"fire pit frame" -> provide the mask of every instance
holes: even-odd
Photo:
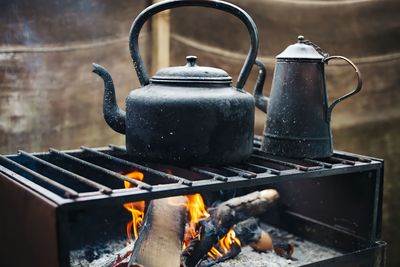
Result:
[[[321,221],[319,213],[312,217],[304,215],[311,206],[292,208],[288,197],[286,207],[278,215],[267,220],[303,237],[346,250],[345,255],[305,266],[360,266],[363,262],[369,266],[384,266],[385,243],[380,241],[382,208],[383,172],[383,160],[337,151],[332,158],[321,160],[296,160],[273,157],[259,150],[260,140],[256,138],[253,159],[269,163],[277,168],[263,166],[248,162],[244,165],[264,170],[258,173],[236,166],[226,166],[213,169],[227,171],[236,175],[227,176],[211,171],[209,167],[178,167],[199,175],[203,179],[192,180],[178,175],[160,171],[161,167],[153,164],[139,163],[124,158],[125,152],[123,147],[113,146],[106,148],[83,148],[78,150],[60,151],[52,149],[47,153],[29,153],[21,152],[17,155],[0,156],[0,210],[7,218],[0,220],[0,237],[1,243],[0,256],[5,262],[16,266],[33,263],[44,266],[69,266],[69,241],[71,220],[87,209],[101,209],[112,206],[119,206],[127,202],[222,190],[250,188],[254,190],[271,186],[283,189],[283,193],[299,197],[295,184],[300,182],[305,185],[303,190],[313,190],[325,181],[348,181],[343,185],[358,188],[360,183],[365,184],[364,192],[373,192],[367,196],[357,196],[365,199],[370,204],[355,217],[357,221],[364,221],[366,225],[347,228]],[[91,157],[105,159],[140,171],[153,173],[163,184],[138,183],[138,188],[124,189],[117,189],[86,181],[79,181],[94,189],[89,192],[81,192],[63,187],[56,183],[53,186],[51,177],[41,177],[42,167],[47,167],[41,161],[55,156],[61,159],[83,165],[89,169],[93,168],[116,179],[123,179],[123,175],[85,160]],[[63,175],[78,180],[86,177],[79,175],[75,178],[65,169]],[[356,196],[344,195],[340,196],[361,204],[364,200],[350,199]],[[342,216],[340,210],[327,210],[335,216]],[[22,250],[26,251],[24,257],[19,256]],[[357,233],[357,227],[365,229]],[[28,174],[29,178],[22,176],[21,173]],[[324,234],[316,235],[313,231]],[[25,239],[29,248],[23,243]],[[34,181],[40,181],[41,185]]]

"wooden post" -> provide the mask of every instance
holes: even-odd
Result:
[[[152,17],[152,43],[151,66],[151,73],[153,74],[161,68],[168,67],[170,63],[170,14],[169,10],[160,13]],[[156,3],[164,0],[154,0],[151,2]]]

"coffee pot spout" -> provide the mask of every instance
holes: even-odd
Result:
[[[103,110],[104,118],[108,125],[114,130],[119,133],[125,134],[126,125],[125,118],[126,117],[125,112],[118,107],[116,100],[114,84],[111,76],[105,68],[100,65],[93,63],[93,72],[100,76],[104,82],[104,89]]]

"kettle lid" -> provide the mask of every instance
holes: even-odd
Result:
[[[152,77],[151,82],[174,82],[206,83],[204,82],[225,83],[229,84],[232,82],[232,78],[228,74],[228,73],[221,69],[209,67],[198,66],[196,62],[197,58],[196,56],[186,56],[187,64],[183,66],[171,67],[161,69]]]
[[[320,60],[324,59],[324,57],[321,53],[317,51],[313,45],[311,45],[312,43],[305,40],[304,36],[299,35],[301,36],[298,36],[298,42],[295,44],[288,46],[283,52],[276,56],[277,59],[311,59]]]

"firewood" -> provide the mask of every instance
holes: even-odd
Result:
[[[216,208],[208,210],[211,216],[209,217],[217,224],[219,228],[228,228],[226,232],[236,223],[247,219],[264,213],[270,209],[275,203],[279,197],[279,195],[277,191],[273,189],[266,189],[268,190],[258,191],[239,197],[233,198],[227,201],[222,203]]]
[[[184,233],[186,217],[187,214],[185,205],[187,200],[186,197],[180,196],[155,200],[151,201],[147,210],[144,223],[139,232],[139,236],[135,243],[130,261],[128,266],[132,267],[134,266],[157,267],[164,266],[179,267],[183,235]]]
[[[198,224],[197,234],[186,249],[182,253],[182,264],[184,267],[191,266],[196,266],[200,259],[202,259],[209,251],[214,244],[218,242],[217,230],[214,223],[210,220],[201,220]]]
[[[233,227],[233,229],[236,235],[236,237],[240,242],[242,246],[244,246],[257,241],[260,239],[263,231],[260,227],[259,224],[259,220],[253,217],[241,222],[240,222]]]
[[[199,222],[201,231],[205,232],[206,228],[202,226],[207,225],[207,229],[213,229],[212,231],[205,234],[200,232],[200,239],[194,238],[189,244],[182,255],[182,264],[186,267],[194,267],[200,262],[212,247],[221,238],[237,223],[245,220],[248,218],[262,214],[269,210],[275,203],[279,197],[278,191],[271,189],[261,191],[257,191],[240,197],[233,198],[220,204],[220,205],[215,208],[209,209],[210,217]]]
[[[260,241],[262,234],[264,231],[260,228],[258,219],[254,218],[250,218],[246,220],[239,223],[233,227],[237,239],[239,239],[241,246],[235,243],[232,244],[230,249],[228,253],[227,253],[221,257],[215,259],[209,258],[202,261],[199,265],[199,267],[209,267],[221,262],[231,259],[237,256],[241,251],[241,247],[251,243]]]

